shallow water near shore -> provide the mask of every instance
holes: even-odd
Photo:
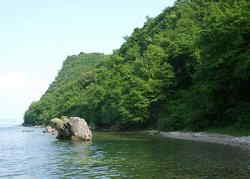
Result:
[[[100,132],[95,133],[94,139],[92,143],[64,141],[59,141],[53,136],[49,134],[43,134],[41,129],[16,126],[0,126],[0,178],[16,178],[35,179],[74,178],[78,179],[87,178],[136,178],[149,179],[153,178],[172,179],[209,179],[239,179],[249,179],[250,175],[250,151],[239,148],[222,145],[170,139],[148,136],[136,133],[122,133]]]

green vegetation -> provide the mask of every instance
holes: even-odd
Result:
[[[231,127],[241,129],[246,129],[250,127],[250,17],[250,0],[178,0],[173,7],[166,8],[157,18],[148,18],[143,28],[136,28],[131,36],[126,38],[126,42],[110,56],[106,56],[98,54],[82,54],[68,58],[65,62],[64,67],[41,100],[32,104],[25,115],[25,124],[29,125],[48,123],[51,118],[63,115],[73,115],[83,117],[88,120],[91,124],[102,128],[113,127],[117,129],[127,129],[153,127],[165,130],[205,130],[211,128],[220,128]],[[87,59],[94,59],[90,63]]]
[[[78,115],[79,111],[77,111],[82,109],[76,107],[80,105],[83,97],[87,93],[84,93],[85,88],[91,83],[95,81],[96,77],[95,66],[99,63],[106,60],[108,56],[103,55],[105,54],[94,53],[88,54],[84,53],[80,53],[78,56],[74,55],[68,57],[65,61],[61,70],[55,80],[50,86],[46,93],[42,97],[39,101],[32,103],[29,108],[26,112],[24,117],[25,119],[24,125],[36,125],[47,124],[52,118],[64,115]]]

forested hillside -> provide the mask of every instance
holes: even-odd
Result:
[[[96,127],[114,127],[120,129],[155,127],[166,130],[203,130],[208,128],[232,126],[239,128],[245,128],[250,127],[250,17],[250,0],[178,0],[173,7],[167,7],[157,18],[148,18],[143,28],[136,28],[131,36],[127,37],[125,43],[109,57],[96,54],[82,54],[68,58],[64,63],[64,67],[41,100],[32,104],[25,115],[25,124],[35,124],[48,123],[51,118],[63,115],[71,115],[83,117]],[[88,62],[88,58],[95,59],[92,64]]]
[[[62,68],[59,72],[56,78],[49,88],[39,101],[33,102],[29,108],[26,112],[24,117],[25,121],[25,125],[32,125],[45,124],[49,122],[53,117],[65,115],[74,114],[73,108],[81,103],[82,97],[86,86],[95,81],[96,80],[95,71],[95,66],[108,58],[108,56],[103,54],[97,53],[91,53],[89,54],[81,52],[79,55],[70,56],[65,60]]]

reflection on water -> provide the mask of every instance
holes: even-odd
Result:
[[[198,179],[202,178],[207,179],[248,179],[250,175],[250,152],[242,150],[239,148],[221,145],[201,143],[178,140],[155,138],[136,134],[100,133],[96,133],[93,143],[88,143],[65,141],[59,141],[48,134],[42,134],[41,129],[19,127],[0,128],[0,177],[19,178],[31,179],[36,178],[80,178],[136,178],[149,179],[153,178],[188,179]]]

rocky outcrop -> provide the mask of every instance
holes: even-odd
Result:
[[[92,140],[93,135],[87,123],[84,119],[77,117],[65,117],[64,115],[64,117],[52,119],[51,122],[52,127],[56,129],[57,131],[57,137],[58,139],[62,139],[81,140],[88,141]]]
[[[52,128],[51,126],[47,126],[43,131],[43,133],[49,133],[53,135],[55,135],[57,133],[56,129]]]

